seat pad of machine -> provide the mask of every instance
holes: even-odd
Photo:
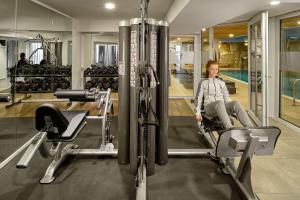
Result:
[[[69,139],[73,137],[73,136],[81,126],[86,117],[89,113],[89,111],[84,111],[85,110],[81,111],[62,111],[62,113],[64,116],[69,122],[69,124],[67,128],[61,136],[60,138],[63,139]]]
[[[78,129],[81,127],[82,123],[89,112],[84,110],[80,111],[62,111],[58,109],[55,105],[51,104],[42,104],[36,111],[36,129],[39,131],[43,131],[47,125],[47,121],[51,122],[53,126],[57,128],[57,131],[55,132],[47,130],[47,136],[49,140],[57,140],[72,139],[72,137],[76,135]]]

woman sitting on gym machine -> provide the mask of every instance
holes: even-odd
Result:
[[[218,76],[219,71],[218,66],[218,62],[213,60],[209,60],[206,65],[206,76],[199,84],[197,93],[198,95],[196,98],[197,103],[196,114],[196,118],[200,123],[203,119],[201,113],[202,102],[204,106],[204,113],[210,117],[219,117],[219,118],[226,129],[233,127],[229,115],[236,114],[238,118],[244,127],[252,127],[254,126],[241,104],[237,101],[232,101],[229,96],[229,93],[226,86],[225,82],[221,80]]]

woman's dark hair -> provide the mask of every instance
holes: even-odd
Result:
[[[208,78],[209,76],[209,69],[211,65],[218,65],[218,62],[215,60],[208,60],[208,62],[206,64],[206,68],[205,77]]]

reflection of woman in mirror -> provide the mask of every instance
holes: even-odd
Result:
[[[26,56],[24,52],[23,51],[20,55],[20,61],[19,59],[17,66],[20,67],[18,66],[29,65],[30,64],[28,60],[25,58]]]

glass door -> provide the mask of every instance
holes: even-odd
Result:
[[[117,64],[118,56],[118,46],[117,44],[105,43],[95,43],[95,63],[100,65],[103,66],[115,65]]]
[[[280,107],[279,114],[280,118],[300,128],[300,17],[299,13],[295,13],[298,15],[292,17],[284,18],[280,20],[280,92],[279,90],[280,98]]]
[[[268,26],[268,12],[264,12],[254,17],[248,24],[248,34],[249,40],[248,51],[249,63],[248,67],[249,91],[249,113],[251,117],[258,125],[263,126],[268,125],[267,110],[267,81],[268,67],[267,48]]]
[[[115,44],[110,44],[108,45],[107,46],[108,50],[107,59],[107,65],[116,65],[117,63],[118,58],[117,57],[117,51],[118,53],[117,45]]]

